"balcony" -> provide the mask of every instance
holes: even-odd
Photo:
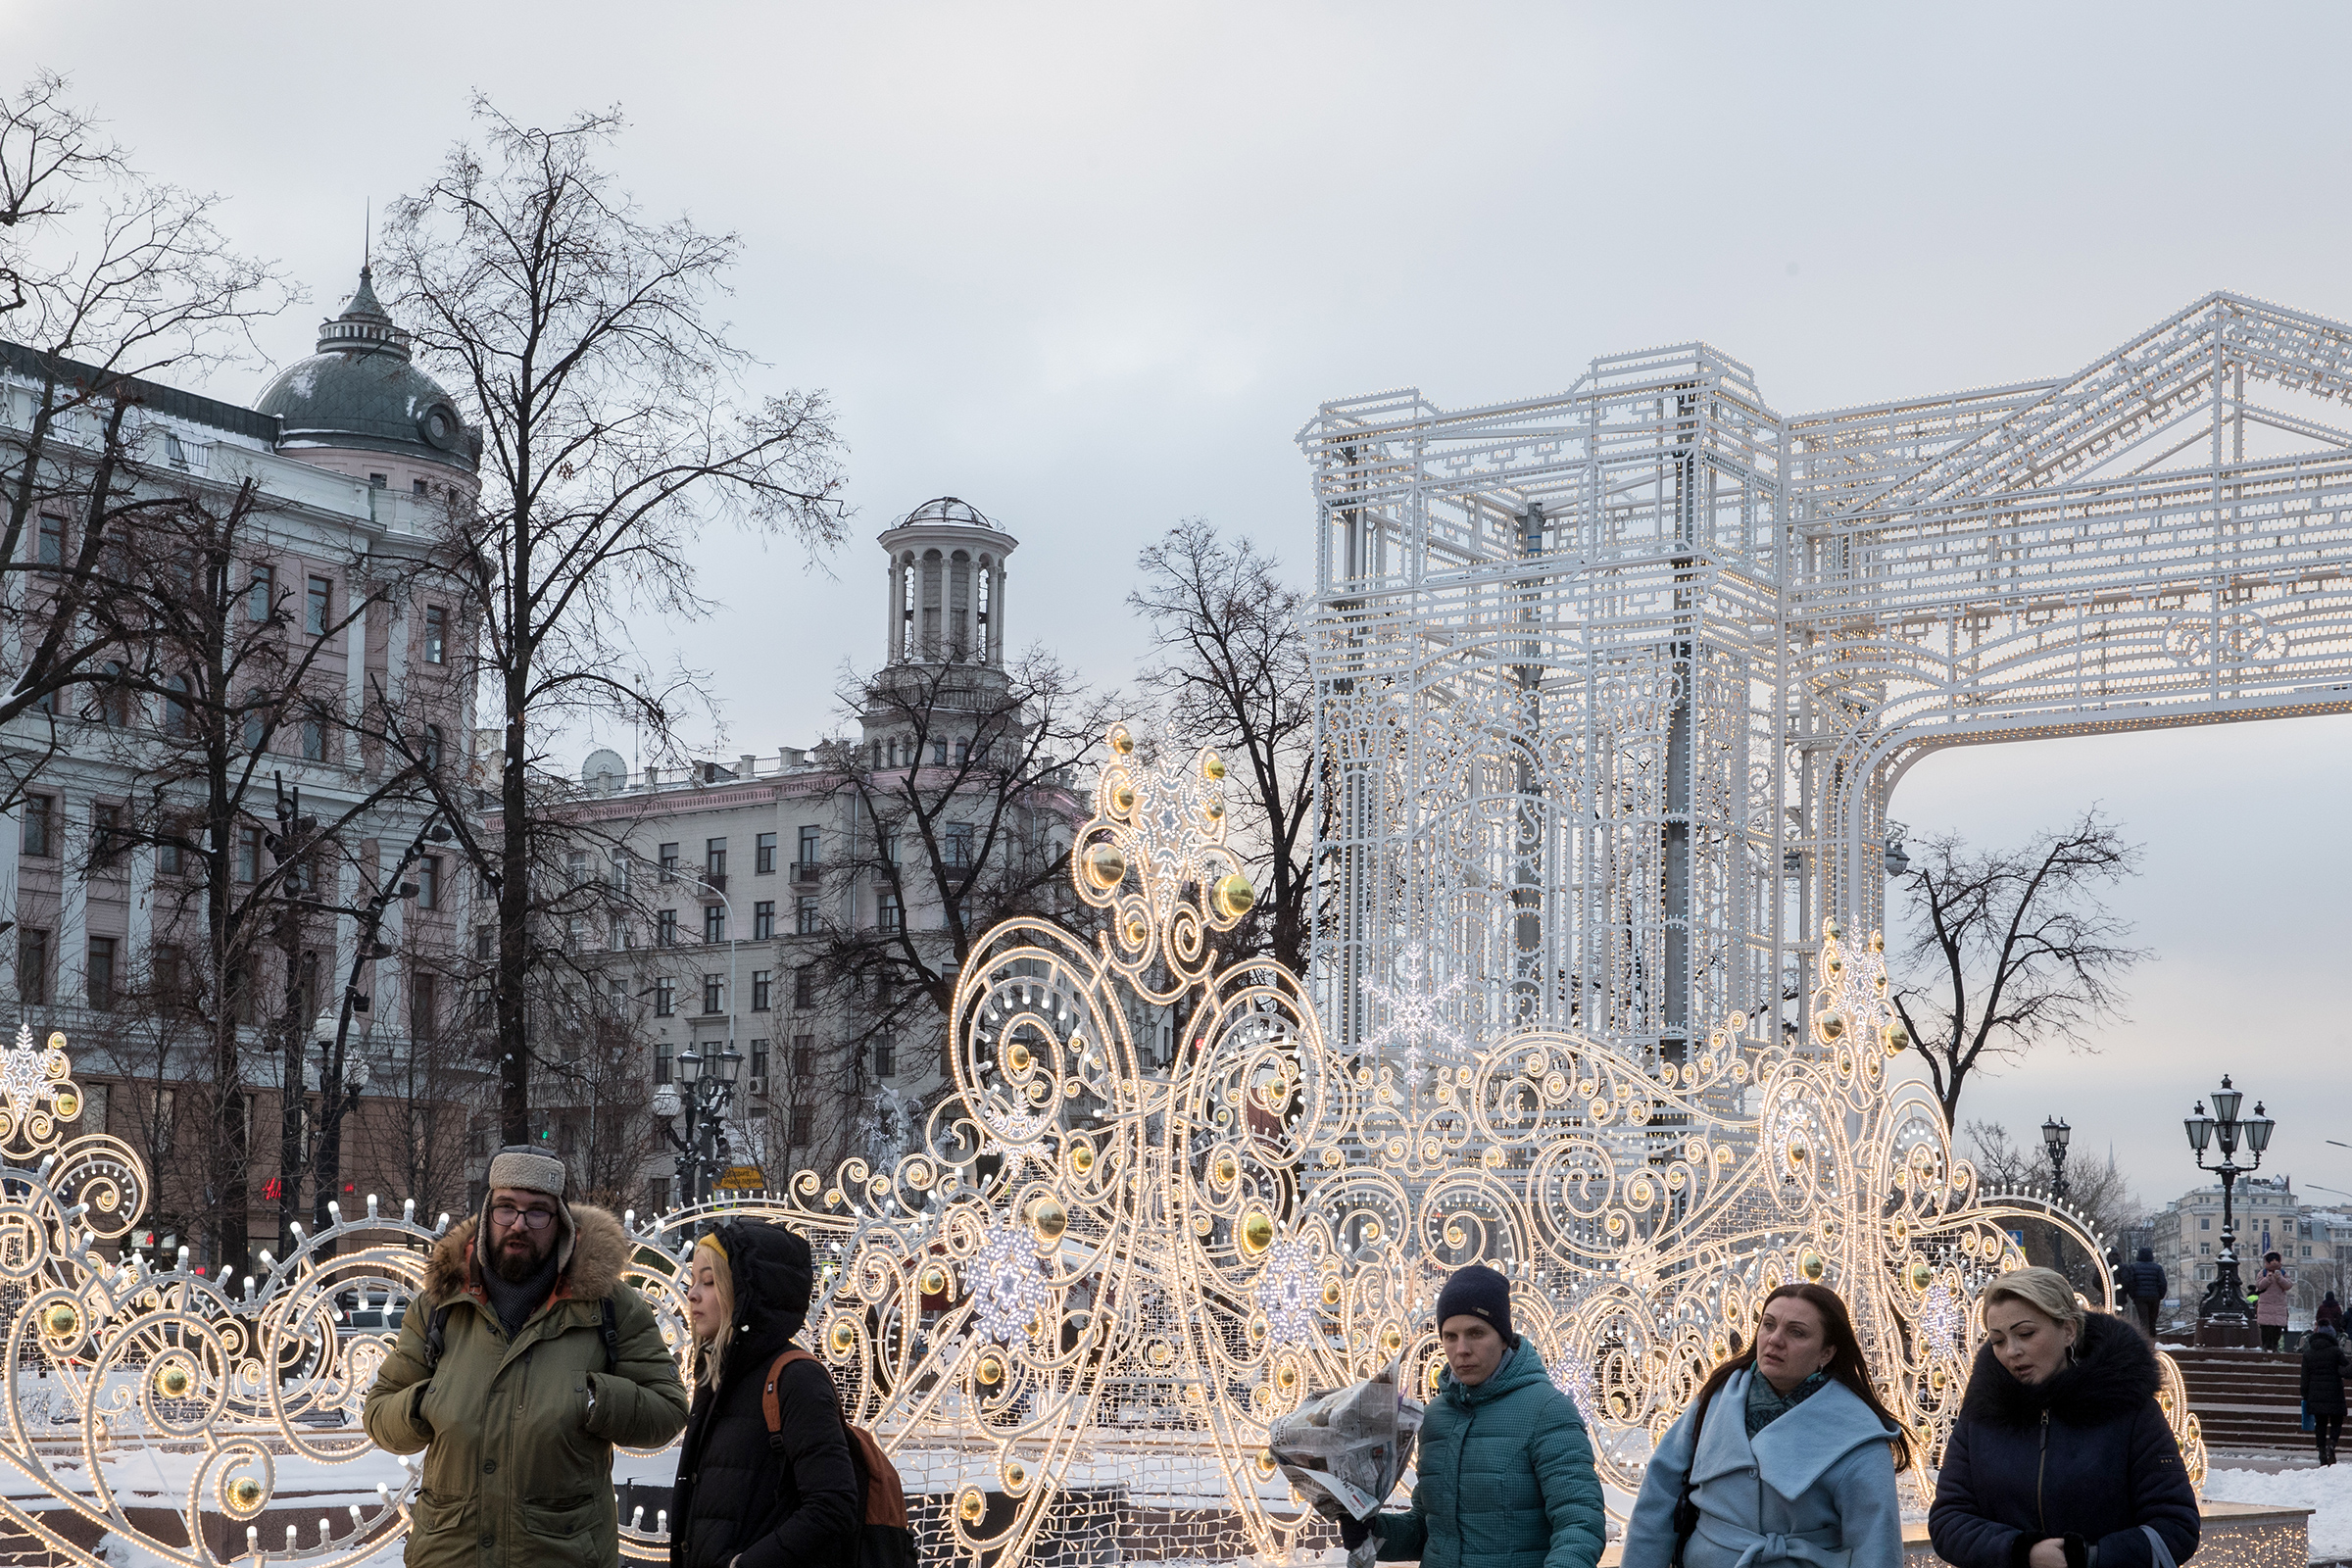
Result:
[[[701,880],[702,890],[705,896],[713,898],[722,896],[726,893],[728,877],[724,872],[707,873]]]
[[[796,860],[791,867],[791,880],[795,883],[814,884],[821,880],[824,868],[823,862],[814,860]]]

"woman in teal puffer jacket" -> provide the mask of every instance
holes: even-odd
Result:
[[[1604,1544],[1604,1504],[1584,1424],[1573,1402],[1550,1382],[1537,1349],[1511,1331],[1508,1281],[1492,1269],[1475,1264],[1454,1274],[1440,1297],[1436,1315],[1449,1369],[1422,1423],[1411,1509],[1376,1515],[1365,1524],[1343,1520],[1342,1535],[1351,1547],[1373,1534],[1379,1560],[1418,1560],[1432,1568],[1593,1568]]]

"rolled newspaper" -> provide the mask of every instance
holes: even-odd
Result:
[[[1394,1361],[1375,1377],[1339,1390],[1308,1395],[1295,1412],[1275,1419],[1269,1426],[1268,1448],[1286,1476],[1319,1512],[1367,1520],[1382,1506],[1410,1463],[1424,1410],[1422,1403],[1399,1395],[1397,1362]],[[1370,1543],[1355,1555],[1370,1561]]]

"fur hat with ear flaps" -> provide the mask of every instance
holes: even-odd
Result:
[[[489,1215],[497,1192],[503,1189],[539,1193],[554,1200],[559,1233],[555,1261],[560,1276],[569,1265],[577,1235],[576,1224],[564,1198],[568,1172],[562,1160],[528,1145],[510,1145],[501,1149],[490,1161],[482,1206],[478,1218],[479,1250],[488,1247],[492,1232]],[[482,1250],[479,1260],[485,1269],[492,1267],[492,1259]]]

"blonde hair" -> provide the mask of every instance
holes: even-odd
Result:
[[[696,1387],[716,1391],[735,1311],[730,1261],[723,1247],[714,1236],[707,1235],[698,1241],[690,1267],[689,1285],[693,1284],[692,1273],[700,1268],[705,1250],[711,1254],[715,1294],[719,1307],[721,1324],[718,1333],[710,1340],[698,1340],[695,1378]]]
[[[1985,1289],[1980,1307],[1985,1312],[2002,1299],[2014,1299],[2045,1315],[2061,1327],[2081,1331],[2084,1315],[2072,1284],[2056,1270],[2042,1267],[2030,1267],[2002,1273]]]

